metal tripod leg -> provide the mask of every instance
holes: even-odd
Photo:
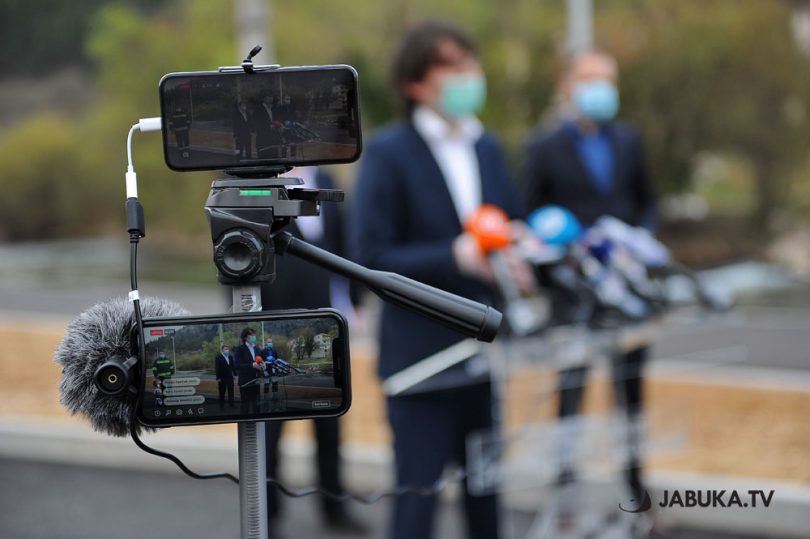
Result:
[[[238,428],[238,443],[240,490],[241,533],[241,539],[266,539],[268,535],[265,445],[265,426],[263,422],[239,423]]]
[[[264,422],[238,423],[238,455],[240,486],[241,539],[268,539],[266,468],[265,426]],[[249,312],[262,310],[260,286],[233,286],[233,312]]]

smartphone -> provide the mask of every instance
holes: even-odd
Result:
[[[138,412],[139,422],[152,427],[228,423],[246,421],[333,417],[346,413],[351,403],[348,338],[346,320],[334,309],[259,312],[217,316],[144,319],[142,342],[141,396]]]
[[[164,76],[159,83],[164,154],[166,165],[175,171],[252,168],[353,162],[358,158],[362,148],[358,100],[358,82],[356,70],[347,64],[326,66],[286,67],[249,73],[233,71],[171,73]]]

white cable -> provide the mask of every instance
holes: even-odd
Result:
[[[144,118],[140,119],[139,124],[141,132],[147,132],[160,130],[162,126],[160,117],[152,117],[150,118]]]
[[[129,131],[127,138],[127,170],[134,172],[133,168],[132,157],[132,136],[135,131],[140,130],[140,123],[135,123],[137,124],[133,124]]]
[[[153,117],[140,119],[138,123],[132,125],[127,136],[127,170],[125,174],[126,190],[127,199],[138,197],[137,184],[137,179],[132,160],[132,136],[135,131],[147,132],[161,129],[161,117]]]

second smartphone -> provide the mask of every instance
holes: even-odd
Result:
[[[335,417],[346,412],[351,402],[348,335],[345,319],[334,309],[318,309],[263,312],[212,316],[145,319],[143,341],[144,358],[140,384],[141,402],[137,412],[139,421],[148,426],[157,427],[303,418]]]

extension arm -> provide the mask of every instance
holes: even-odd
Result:
[[[385,301],[417,313],[480,341],[491,342],[495,338],[502,319],[501,313],[496,309],[391,272],[372,270],[314,246],[293,236],[287,232],[281,231],[274,237],[277,254],[289,253],[365,285]]]

